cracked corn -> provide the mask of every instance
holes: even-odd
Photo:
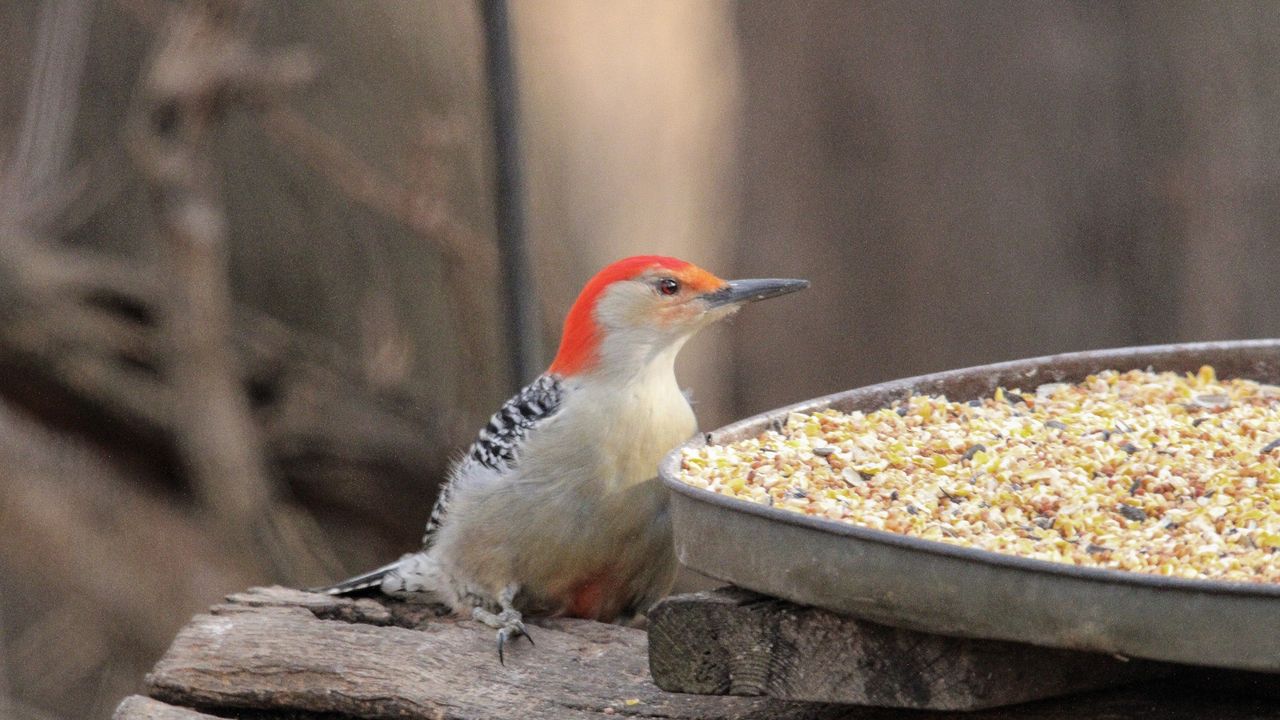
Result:
[[[1208,366],[1193,374],[1104,371],[1075,384],[1050,383],[1030,392],[1002,388],[980,401],[952,402],[941,396],[914,396],[892,407],[868,413],[833,411],[790,415],[781,429],[728,445],[685,449],[682,480],[698,487],[800,513],[943,542],[1056,562],[1174,576],[1257,582],[1280,582],[1280,387],[1239,379],[1219,380]]]

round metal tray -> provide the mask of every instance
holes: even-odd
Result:
[[[678,481],[681,447],[665,457],[659,474],[670,489],[676,551],[681,561],[695,570],[751,590],[887,624],[947,635],[999,639],[1201,665],[1280,672],[1280,585],[1184,579],[1055,563],[940,543],[784,511],[695,488]],[[1075,382],[1098,370],[1146,368],[1193,372],[1206,363],[1214,366],[1221,378],[1240,377],[1280,384],[1280,339],[1140,347],[1066,354],[970,368],[888,382],[807,401],[749,418],[695,439],[686,445],[721,444],[757,435],[792,412],[836,408],[844,411],[877,409],[913,394],[945,394],[954,401],[988,396],[999,386],[1029,389],[1047,382]]]

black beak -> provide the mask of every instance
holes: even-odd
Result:
[[[800,279],[747,279],[728,282],[726,286],[701,296],[709,308],[714,308],[766,299],[798,291],[809,287],[809,281]]]

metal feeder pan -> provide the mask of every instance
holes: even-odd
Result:
[[[1186,579],[1055,563],[935,542],[785,511],[694,488],[678,480],[681,447],[667,456],[659,467],[662,480],[670,489],[676,551],[681,562],[702,573],[762,593],[886,624],[946,635],[996,639],[1209,666],[1280,672],[1280,585]],[[1239,377],[1280,384],[1280,339],[1137,347],[1056,355],[908,378],[834,394],[775,410],[729,425],[685,445],[722,444],[757,435],[792,412],[826,409],[872,411],[914,394],[944,394],[954,401],[990,396],[998,386],[1030,389],[1048,382],[1074,382],[1103,369],[1195,372],[1203,364],[1213,365],[1221,378]]]

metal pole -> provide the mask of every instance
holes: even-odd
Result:
[[[530,265],[524,234],[524,199],[518,131],[519,120],[518,91],[511,45],[508,6],[506,0],[479,0],[485,38],[485,55],[495,143],[496,187],[496,221],[499,260],[502,266],[503,297],[507,308],[507,333],[512,350],[511,369],[518,388],[529,381],[542,369],[542,354],[538,306],[534,300]]]

